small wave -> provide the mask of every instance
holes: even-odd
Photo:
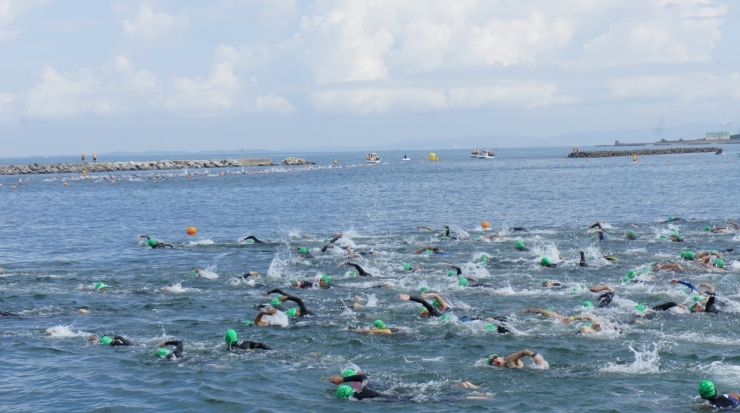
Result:
[[[181,283],[176,283],[171,286],[167,286],[163,287],[163,291],[171,293],[178,294],[197,291],[197,289],[189,288],[184,288]]]
[[[53,338],[60,338],[83,337],[87,337],[91,334],[79,330],[75,332],[71,328],[71,326],[59,325],[48,328],[45,334]]]
[[[216,243],[211,239],[200,239],[202,240],[189,241],[188,244],[189,246],[206,245],[213,245]]]
[[[660,348],[660,344],[654,344],[652,349],[648,349],[641,351],[635,350],[630,344],[629,350],[634,354],[635,358],[634,362],[627,364],[619,364],[612,362],[608,363],[606,367],[601,368],[600,371],[604,372],[634,374],[646,374],[657,373],[659,370],[659,363],[660,357],[658,353]]]

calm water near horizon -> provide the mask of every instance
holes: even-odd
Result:
[[[729,145],[724,155],[700,154],[646,156],[636,163],[627,158],[565,159],[570,148],[499,149],[495,160],[469,159],[467,150],[436,150],[442,162],[427,162],[428,151],[406,151],[412,162],[401,162],[404,151],[385,151],[380,165],[364,165],[365,152],[265,154],[275,162],[292,155],[318,162],[312,166],[128,172],[112,174],[0,176],[0,268],[0,310],[19,314],[0,318],[0,411],[337,411],[569,411],[637,412],[648,411],[694,411],[701,403],[696,390],[701,379],[712,379],[721,393],[740,390],[737,318],[740,313],[740,250],[723,253],[726,270],[697,268],[681,273],[651,270],[650,262],[681,262],[681,250],[740,249],[740,230],[714,234],[703,229],[740,219],[739,152]],[[422,285],[437,291],[451,303],[454,316],[507,317],[508,335],[486,329],[486,323],[420,318],[418,305],[398,300],[399,293],[416,295]],[[353,363],[369,375],[374,390],[397,396],[413,396],[411,402],[338,401],[327,378]],[[692,295],[668,281],[675,277],[714,285],[723,304],[721,314],[637,311],[636,304],[692,303]],[[302,298],[318,316],[297,320],[278,315],[270,327],[245,326],[270,299],[260,293],[276,287]],[[485,357],[492,352],[508,354],[527,347],[544,355],[549,367],[502,370],[485,366]],[[567,325],[518,310],[531,307],[550,308],[565,315],[593,314],[606,329],[592,336],[575,335],[582,323]],[[373,254],[354,259],[374,277],[357,277],[344,265],[346,253],[339,248],[320,250],[336,231],[346,234],[337,244]],[[274,350],[228,353],[222,337],[230,327],[242,338],[267,343]],[[169,362],[154,357],[157,344],[167,340],[184,340],[185,359]],[[608,284],[618,290],[609,308],[582,307],[583,301],[597,301],[587,287]],[[290,278],[308,279],[327,273],[337,288],[301,290],[290,286]],[[405,331],[398,335],[361,335],[347,327],[368,327],[376,318]],[[87,337],[112,333],[133,341],[131,348],[88,344]],[[465,379],[479,385],[490,400],[460,400],[472,391],[452,387]],[[460,265],[464,276],[486,285],[482,287],[461,287],[444,264]],[[174,249],[151,249],[136,239],[142,233],[175,245]],[[415,226],[451,226],[457,239],[443,239]],[[606,239],[599,244],[587,227],[598,220],[606,221]],[[442,247],[449,255],[413,254],[427,244]],[[567,288],[553,290],[540,287],[543,278],[563,282]],[[78,162],[78,158],[26,158],[29,162]],[[633,268],[642,282],[624,284],[619,280]],[[316,256],[309,261],[296,256],[295,248],[305,246]],[[253,233],[266,244],[241,244],[237,239]],[[245,282],[239,275],[251,270],[262,274],[258,281]],[[218,274],[214,280],[194,276],[195,267]],[[683,234],[682,244],[660,237],[674,230]],[[538,263],[546,255],[559,265],[555,268],[541,267]],[[100,280],[111,287],[101,294],[90,289]],[[125,160],[178,159],[174,157],[129,156]],[[490,242],[479,238],[495,231],[505,236]],[[578,266],[579,249],[585,251],[589,267]],[[346,310],[356,297],[366,309]],[[419,272],[404,271],[403,262],[420,266]],[[530,251],[515,251],[515,241],[522,240]],[[637,232],[637,241],[623,238],[629,228]],[[189,158],[218,159],[222,156],[189,154]],[[665,223],[668,216],[683,217],[687,222]],[[186,235],[189,225],[198,228],[197,236]],[[482,253],[497,261],[481,265]],[[482,221],[490,222],[492,230],[479,228]],[[512,232],[514,226],[526,227],[529,232]]]

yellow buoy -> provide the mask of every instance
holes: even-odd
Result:
[[[429,153],[428,157],[429,161],[436,161],[438,160],[436,154],[437,153]]]

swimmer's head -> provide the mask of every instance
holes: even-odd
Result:
[[[675,219],[675,217],[673,216],[669,216],[668,219],[668,221],[674,221]]]
[[[593,307],[593,303],[590,301],[587,300],[582,303],[583,308],[584,307]]]
[[[705,312],[705,307],[704,307],[700,304],[698,302],[689,306],[689,310],[691,313],[700,312]]]
[[[228,329],[225,334],[224,339],[227,344],[234,344],[238,342],[238,336],[236,332],[232,329]]]
[[[290,308],[284,313],[289,317],[296,317],[298,313],[296,309],[294,308]]]
[[[706,231],[710,231],[711,229],[711,227],[709,226],[705,226],[704,229]]]
[[[403,264],[403,268],[406,272],[407,271],[411,270],[411,265],[409,263],[405,263]]]
[[[290,280],[291,285],[296,287],[300,287],[301,286],[301,282],[296,278],[294,278]]]
[[[551,264],[551,261],[549,257],[544,257],[540,260],[540,264],[544,266],[547,266]]]
[[[171,352],[168,350],[164,348],[160,348],[156,353],[156,357],[161,358],[167,357],[169,356]]]
[[[98,291],[102,290],[108,287],[107,285],[102,282],[99,282],[95,284],[94,289]]]
[[[328,287],[328,286],[331,282],[331,277],[327,275],[323,275],[320,280],[320,284],[323,288],[324,286]]]
[[[716,258],[714,265],[719,268],[723,268],[724,266],[724,262],[723,260],[718,258],[717,260]]]
[[[341,372],[342,377],[346,377],[353,376],[357,374],[356,370],[352,368],[348,368],[344,370]]]
[[[469,285],[469,283],[468,279],[464,278],[465,277],[460,277],[458,281],[458,285],[464,287]]]
[[[387,328],[386,324],[382,321],[382,320],[378,319],[374,321],[373,326],[375,329],[379,329],[382,330]]]
[[[646,307],[644,304],[638,304],[635,306],[635,310],[642,312],[643,311],[647,308]]]
[[[336,394],[339,399],[347,399],[351,398],[354,394],[354,389],[350,386],[345,384],[338,387],[336,391]]]
[[[298,248],[298,252],[301,254],[307,254],[308,252],[307,248],[303,247],[299,247],[301,248]]]
[[[419,290],[421,293],[425,293],[430,291],[431,290],[427,287],[425,286],[421,286]]]
[[[716,394],[716,389],[712,381],[706,380],[702,380],[699,385],[698,391],[701,397],[707,399],[714,397]]]
[[[427,307],[422,306],[420,309],[420,316],[424,318],[428,318],[430,317],[430,313],[429,312],[426,308]]]
[[[633,270],[631,270],[626,274],[627,278],[632,279],[636,277],[637,275],[637,271]]]
[[[282,303],[280,299],[276,297],[277,298],[273,298],[270,303],[273,307],[277,306],[281,306]]]
[[[113,339],[107,335],[105,336],[100,337],[99,342],[100,344],[105,345],[110,345],[113,341]]]
[[[632,230],[628,230],[626,234],[628,238],[635,238],[635,232]]]
[[[680,252],[681,257],[687,260],[693,260],[695,257],[694,251],[686,250]]]
[[[542,286],[545,287],[551,287],[553,286],[553,282],[549,279],[543,279],[542,282]]]
[[[505,366],[506,363],[504,357],[494,353],[488,356],[488,361],[489,365],[493,365],[501,367]]]
[[[157,244],[157,240],[153,238],[149,238],[147,242],[149,246],[155,246]]]
[[[515,246],[516,249],[521,249],[525,248],[525,244],[521,240],[517,240],[519,241],[516,241]]]

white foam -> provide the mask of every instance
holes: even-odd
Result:
[[[213,245],[214,243],[215,242],[211,239],[200,239],[202,240],[189,241],[189,245],[191,246],[202,245]]]
[[[167,286],[163,287],[163,291],[166,292],[177,294],[185,293],[190,292],[197,291],[196,289],[188,288],[184,288],[181,283],[176,283],[171,286]]]
[[[654,344],[652,350],[648,349],[641,351],[635,350],[630,344],[629,350],[634,354],[635,358],[634,362],[627,364],[619,364],[612,362],[608,363],[606,367],[601,368],[600,371],[605,372],[635,374],[648,374],[657,373],[659,370],[659,363],[660,357],[658,353],[660,348],[660,344]]]
[[[216,273],[207,269],[203,269],[199,270],[196,270],[198,274],[198,276],[203,278],[210,279],[217,279],[220,277]]]
[[[58,325],[47,329],[46,334],[53,338],[60,338],[83,337],[87,337],[91,335],[82,331],[78,330],[76,332],[71,329],[72,326]]]

